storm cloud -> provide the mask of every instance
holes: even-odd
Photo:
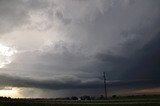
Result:
[[[0,86],[4,87],[31,88],[54,90],[64,90],[65,93],[72,89],[103,89],[103,81],[102,72],[106,72],[107,74],[108,87],[115,89],[119,88],[124,89],[135,88],[133,89],[159,87],[160,75],[160,42],[160,27],[159,23],[160,15],[160,1],[158,0],[100,0],[0,0],[0,43],[17,51],[13,55],[9,57],[10,61],[4,67],[0,68]],[[2,54],[1,59],[5,58]],[[86,93],[90,90],[87,90],[83,93]]]

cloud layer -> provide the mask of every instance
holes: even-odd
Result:
[[[125,86],[139,88],[135,85],[139,82],[140,87],[159,87],[158,83],[160,79],[159,73],[160,65],[159,51],[160,41],[159,35],[160,27],[159,23],[160,15],[159,11],[160,9],[160,4],[159,0],[140,0],[142,1],[134,0],[77,0],[0,0],[0,44],[16,49],[17,53],[12,56],[12,62],[0,69],[1,80],[0,81],[1,85],[6,86],[16,87],[45,89],[56,90],[64,89],[66,93],[70,89],[103,89],[102,72],[106,72],[109,81],[108,83],[110,87],[118,86],[122,88]],[[115,83],[112,84],[114,81],[119,81]]]

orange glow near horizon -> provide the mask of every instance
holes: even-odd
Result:
[[[160,88],[145,88],[147,89],[142,89],[134,91],[131,93],[138,94],[160,94]]]

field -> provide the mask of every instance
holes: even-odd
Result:
[[[5,100],[1,100],[0,102],[0,106],[160,106],[160,98],[137,98],[129,99],[125,98],[127,99],[117,99],[101,100],[61,100],[45,99],[17,99]]]

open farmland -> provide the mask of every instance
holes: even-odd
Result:
[[[126,98],[124,99],[116,99],[100,100],[61,100],[45,99],[17,99],[5,100],[1,100],[0,102],[0,106],[160,106],[160,98],[135,98],[131,99]]]

